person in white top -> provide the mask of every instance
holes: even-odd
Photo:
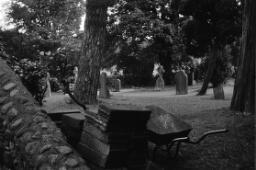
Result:
[[[160,90],[164,88],[165,84],[163,77],[163,74],[165,71],[162,65],[158,64],[156,64],[154,65],[153,76],[156,77],[157,77],[155,86],[155,90]]]

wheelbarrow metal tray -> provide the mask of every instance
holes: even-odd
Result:
[[[154,106],[147,106],[146,108],[150,109],[152,112],[149,120],[147,124],[147,129],[149,136],[149,140],[155,143],[156,144],[161,145],[169,143],[172,140],[176,138],[187,137],[190,132],[192,129],[191,125],[181,120],[172,114],[167,112],[164,110],[158,107]]]

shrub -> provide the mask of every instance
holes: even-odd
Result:
[[[20,62],[15,64],[16,65],[11,65],[11,66],[16,73],[17,74],[18,74],[22,81],[22,82],[39,104],[42,105],[45,91],[46,91],[47,85],[45,80],[47,72],[47,69],[40,64],[40,62],[35,61],[31,61],[28,59],[22,59]]]
[[[213,76],[212,74],[211,82],[214,88],[215,87],[216,87],[221,84],[225,82],[226,78],[229,76],[230,72],[228,65],[228,62],[227,57],[221,56],[217,58],[216,62],[216,66],[214,72]]]
[[[57,78],[50,78],[50,82],[51,90],[54,92],[56,92],[60,90],[61,88],[61,86]]]

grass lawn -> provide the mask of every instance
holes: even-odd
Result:
[[[204,131],[225,128],[229,129],[228,133],[210,136],[197,145],[183,144],[180,151],[180,154],[177,159],[168,158],[166,153],[159,151],[154,162],[150,161],[148,169],[163,170],[253,170],[254,168],[255,149],[254,144],[255,126],[254,115],[245,116],[241,114],[233,112],[229,110],[230,101],[232,96],[233,86],[227,84],[224,89],[225,93],[225,100],[214,100],[213,98],[212,89],[209,89],[207,94],[204,96],[196,96],[196,90],[199,86],[190,87],[188,95],[176,96],[174,87],[168,87],[162,91],[154,91],[153,88],[139,89],[123,89],[121,92],[113,93],[110,99],[100,100],[103,102],[126,103],[144,106],[153,104],[161,107],[192,125],[193,129],[189,136],[192,138],[198,138]],[[65,104],[62,94],[56,94],[50,98],[49,98],[43,108],[49,111],[56,111],[58,110],[80,108],[74,104]]]

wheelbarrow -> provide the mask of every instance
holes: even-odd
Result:
[[[189,133],[190,133],[192,129],[191,125],[176,117],[172,114],[167,112],[161,108],[156,106],[151,105],[146,107],[146,108],[151,110],[151,116],[147,124],[148,140],[156,145],[153,149],[153,157],[152,159],[154,160],[156,152],[159,149],[166,151],[170,154],[170,151],[172,147],[176,144],[176,150],[174,156],[174,158],[176,158],[178,154],[181,143],[198,144],[209,135],[224,133],[228,131],[227,129],[221,129],[208,131],[206,132],[201,136],[195,140],[191,140],[189,137]]]

